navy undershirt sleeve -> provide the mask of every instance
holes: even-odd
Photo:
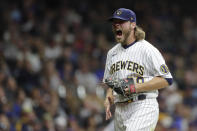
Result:
[[[167,81],[170,86],[173,82],[173,78],[165,78]]]

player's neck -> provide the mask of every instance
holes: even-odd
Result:
[[[127,41],[125,45],[127,45],[127,46],[131,44],[137,40],[133,37],[134,38],[129,39],[128,42]]]
[[[122,45],[123,48],[126,49],[135,44],[136,42],[136,40],[131,43],[127,45]]]
[[[125,46],[129,46],[133,44],[134,42],[135,44],[136,38],[133,36],[135,35],[130,35],[130,37],[128,37],[126,41],[123,43],[122,44],[123,48]]]

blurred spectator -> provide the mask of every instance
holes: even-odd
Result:
[[[91,68],[90,65],[91,61],[86,57],[85,58],[81,57],[78,63],[79,67],[78,70],[76,70],[75,76],[77,80],[78,84],[79,85],[80,85],[84,86],[88,94],[89,93],[95,93],[96,91],[96,86],[98,82],[98,79],[95,74],[92,73],[90,69]]]
[[[48,60],[50,61],[46,61],[44,64],[44,68],[43,66],[44,71],[43,75],[44,75],[43,77],[47,79],[44,79],[48,82],[46,83],[49,83],[49,87],[53,90],[57,90],[57,89],[62,83],[62,82],[58,73],[55,66],[55,62],[52,60]]]
[[[0,130],[3,131],[9,131],[10,129],[9,119],[5,116],[7,115],[1,114],[0,115]]]

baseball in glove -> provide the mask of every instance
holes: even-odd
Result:
[[[127,96],[131,94],[136,93],[136,89],[135,87],[133,78],[119,79],[114,79],[114,80],[110,78],[109,79],[105,79],[105,84],[109,86],[111,88],[117,93],[124,96]],[[131,89],[130,90],[130,91],[129,93],[124,90],[127,88]]]

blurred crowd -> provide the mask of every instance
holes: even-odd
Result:
[[[158,99],[160,106],[160,116],[156,131],[192,131],[197,130],[197,43],[197,16],[195,6],[196,5],[188,2],[186,5],[183,1],[158,0],[154,2],[150,0],[110,1],[101,0],[97,1],[85,0],[14,0],[4,0],[0,2],[0,98],[0,131],[104,131],[114,130],[111,127],[113,120],[105,121],[105,112],[103,103],[105,95],[105,89],[100,87],[104,71],[106,54],[109,49],[115,44],[110,24],[105,21],[112,14],[115,9],[122,7],[129,8],[135,11],[137,15],[137,24],[145,30],[146,34],[146,39],[158,48],[164,56],[174,78],[174,82],[171,86],[161,90]]]

